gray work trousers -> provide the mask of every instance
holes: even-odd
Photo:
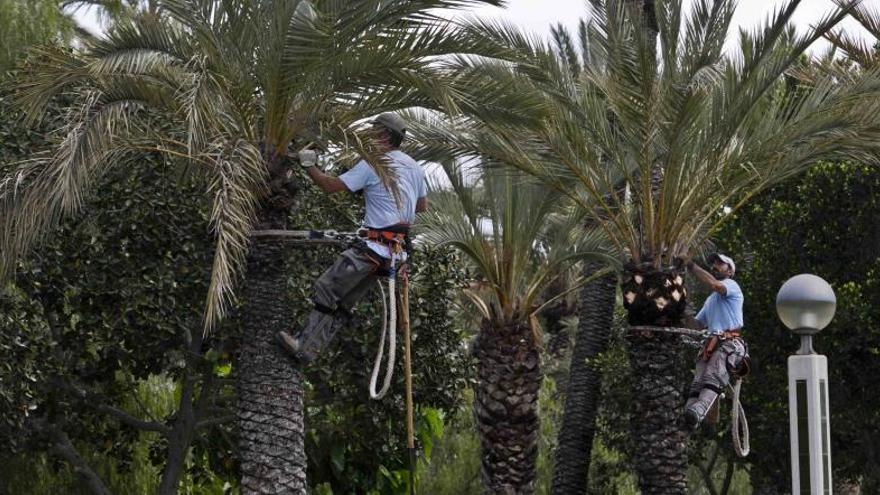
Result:
[[[348,249],[339,255],[332,266],[325,271],[315,282],[313,300],[315,307],[309,314],[306,324],[297,337],[300,341],[302,352],[310,359],[314,359],[333,338],[340,327],[344,326],[350,319],[349,311],[369,290],[376,282],[379,270],[388,261],[364,246]]]
[[[745,343],[741,338],[733,338],[720,341],[708,360],[704,360],[701,351],[697,359],[694,379],[691,384],[689,397],[686,404],[686,408],[695,412],[698,418],[702,421],[718,396],[730,382],[730,370],[737,370],[748,352]]]

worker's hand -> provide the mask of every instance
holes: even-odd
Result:
[[[674,265],[679,268],[683,268],[689,270],[693,269],[694,263],[692,260],[690,255],[686,254],[675,256],[674,261]]]
[[[301,167],[306,168],[306,169],[315,166],[317,163],[317,152],[312,149],[304,149],[299,150],[298,155]]]

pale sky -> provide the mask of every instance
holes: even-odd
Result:
[[[586,0],[509,0],[507,6],[503,9],[495,7],[483,7],[472,11],[472,15],[483,17],[503,19],[534,33],[549,36],[550,26],[561,22],[574,32],[581,17],[586,17],[588,10]],[[785,4],[786,0],[739,0],[733,19],[733,25],[748,29],[755,28],[776,9]],[[793,20],[799,30],[804,30],[834,8],[833,0],[802,0],[794,16]],[[845,30],[864,37],[867,32],[853,19],[847,19],[839,27]],[[862,4],[880,11],[880,0],[864,0]],[[829,44],[822,40],[812,47],[814,54],[824,50]],[[684,0],[686,6],[693,4],[695,0]]]
[[[574,30],[579,19],[587,14],[586,0],[508,0],[507,5],[504,9],[493,7],[481,7],[457,15],[474,15],[482,17],[503,19],[531,32],[549,37],[550,27],[560,22]],[[733,21],[736,26],[751,29],[767,18],[773,10],[786,3],[786,0],[740,0]],[[834,8],[833,0],[803,0],[794,17],[797,28],[803,30]],[[100,27],[94,15],[87,11],[80,11],[77,16],[90,31],[99,32]],[[864,37],[864,30],[853,19],[846,19],[839,28]],[[880,11],[880,0],[864,0],[863,4]],[[812,49],[814,53],[824,50],[828,43],[821,39]],[[682,0],[687,4],[692,4],[695,0]]]

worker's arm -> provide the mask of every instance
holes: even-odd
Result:
[[[716,279],[713,275],[702,268],[698,265],[692,262],[688,262],[688,266],[699,282],[708,287],[712,290],[722,295],[723,296],[727,294],[727,288],[722,282]]]
[[[344,182],[338,178],[327,174],[317,167],[317,152],[313,150],[303,149],[298,154],[300,163],[314,183],[325,193],[332,194],[348,190]]]
[[[418,214],[419,213],[427,211],[428,207],[428,202],[427,197],[420,197],[422,198],[418,198],[416,203],[415,210]]]
[[[314,183],[324,192],[330,194],[346,191],[348,190],[344,182],[337,177],[332,176],[325,173],[322,170],[315,166],[306,168],[307,173]]]

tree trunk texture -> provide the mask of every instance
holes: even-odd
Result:
[[[686,449],[688,435],[678,423],[684,399],[683,394],[685,378],[681,365],[680,336],[672,334],[653,334],[649,336],[636,336],[631,339],[629,356],[633,377],[633,394],[635,410],[633,416],[632,430],[635,448],[634,465],[639,477],[639,484],[643,494],[685,494],[687,489],[686,476],[688,464]]]
[[[242,315],[244,330],[241,341],[237,412],[240,440],[241,494],[304,494],[307,490],[304,442],[303,376],[291,359],[287,357],[275,342],[275,334],[281,330],[289,330],[294,326],[284,297],[286,282],[282,247],[270,241],[255,240],[251,247],[247,263],[244,292],[245,304]]]
[[[612,330],[615,303],[616,275],[610,274],[594,281],[583,287],[580,293],[578,330],[571,359],[569,383],[567,388],[561,428],[558,435],[552,493],[579,495],[586,494],[593,439],[595,434],[595,422],[600,399],[601,373],[594,361],[596,357],[607,350]],[[603,266],[590,263],[584,270],[587,277]]]
[[[569,341],[571,336],[565,325],[565,318],[577,315],[577,304],[570,301],[565,296],[541,311],[545,350],[547,354],[558,360],[569,356],[571,352],[571,346]],[[543,290],[545,299],[553,297],[566,290],[566,284],[558,279]],[[560,383],[566,381],[568,376],[557,378],[557,390],[563,390],[565,385]]]
[[[534,493],[536,476],[537,443],[539,430],[538,397],[542,378],[539,353],[530,328],[527,324],[521,323],[498,327],[484,319],[475,350],[478,361],[478,379],[475,393],[474,412],[481,445],[481,473],[485,494],[526,495]]]
[[[631,334],[629,355],[633,378],[633,397],[635,409],[633,416],[632,431],[635,446],[634,461],[642,494],[685,494],[687,489],[686,478],[688,463],[686,448],[688,435],[679,422],[684,401],[683,392],[688,385],[687,368],[691,362],[683,352],[685,348],[680,335],[661,333]],[[649,262],[638,266],[630,266],[622,285],[624,306],[627,310],[630,325],[665,326],[681,326],[686,314],[687,299],[682,274],[675,269],[657,270]]]

